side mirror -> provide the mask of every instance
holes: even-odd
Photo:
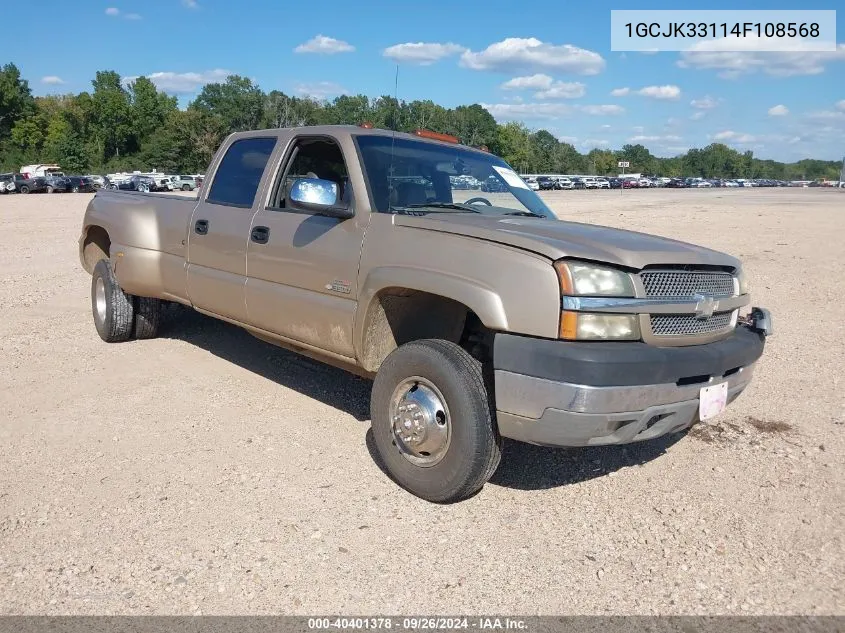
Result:
[[[315,178],[301,178],[294,181],[288,197],[291,207],[305,211],[341,219],[347,219],[353,217],[353,212],[347,204],[338,203],[339,188],[337,182]]]

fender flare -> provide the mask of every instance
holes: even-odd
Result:
[[[462,304],[474,312],[485,326],[493,330],[508,331],[507,315],[502,301],[499,295],[489,287],[474,280],[449,273],[398,266],[386,266],[372,269],[360,287],[358,307],[355,318],[353,336],[353,345],[358,358],[364,358],[364,349],[365,329],[376,295],[384,289],[394,287],[425,292],[453,300]]]

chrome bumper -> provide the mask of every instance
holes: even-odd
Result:
[[[685,429],[698,420],[699,396],[701,388],[727,382],[729,404],[750,384],[753,373],[753,363],[726,376],[714,377],[708,381],[686,385],[668,384],[598,387],[554,381],[501,370],[495,370],[495,385],[498,426],[502,436],[539,445],[560,446],[576,446],[621,444],[650,439]]]

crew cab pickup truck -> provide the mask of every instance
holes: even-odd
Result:
[[[454,502],[476,493],[496,470],[504,437],[547,446],[618,445],[678,432],[718,414],[747,387],[772,325],[768,311],[750,307],[747,281],[738,259],[712,250],[652,235],[560,220],[503,160],[484,150],[462,146],[454,138],[422,130],[410,135],[351,125],[248,131],[228,136],[211,162],[208,185],[194,196],[100,190],[88,205],[79,241],[81,264],[91,275],[92,319],[101,338],[108,342],[156,336],[163,302],[177,302],[244,328],[259,338],[372,378],[371,421],[377,452],[391,476],[411,493],[434,502]],[[459,175],[494,184],[482,192],[452,186]]]

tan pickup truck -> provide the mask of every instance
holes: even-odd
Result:
[[[373,434],[383,464],[398,483],[416,495],[435,502],[452,502],[476,493],[492,475],[500,459],[502,437],[551,446],[619,445],[681,431],[722,411],[747,386],[772,324],[768,311],[749,307],[748,289],[739,261],[725,254],[660,237],[599,226],[561,221],[504,161],[486,151],[459,145],[456,139],[424,131],[409,135],[350,125],[238,132],[225,140],[208,168],[208,179],[196,197],[100,190],[87,208],[79,241],[81,264],[92,276],[92,312],[98,333],[107,342],[156,336],[163,302],[177,302],[245,328],[259,338],[373,378],[371,413]]]

